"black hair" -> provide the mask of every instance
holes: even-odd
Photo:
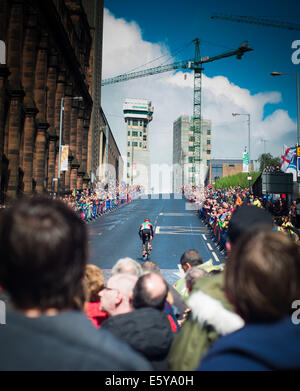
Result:
[[[180,260],[181,266],[183,266],[187,263],[189,263],[192,267],[195,266],[201,265],[203,262],[203,260],[201,254],[196,250],[187,250],[187,251],[183,253]]]
[[[31,198],[23,198],[12,205],[0,214],[0,283],[9,294],[16,307],[24,310],[32,308],[37,308],[43,311],[49,308],[55,308],[59,310],[74,308],[74,298],[80,290],[85,267],[87,260],[87,233],[85,225],[70,208],[60,201],[42,197],[35,197]]]
[[[253,205],[242,205],[233,213],[228,225],[228,237],[231,244],[235,244],[238,240],[243,234],[250,233],[260,228],[273,229],[273,219],[271,214],[264,209],[258,207]]]

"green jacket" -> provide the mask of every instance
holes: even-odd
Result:
[[[194,370],[198,367],[201,360],[212,344],[217,339],[221,336],[231,333],[243,327],[244,323],[242,319],[234,313],[232,308],[225,297],[224,290],[223,273],[215,275],[203,277],[199,278],[188,300],[188,305],[191,310],[179,333],[174,339],[168,358],[169,370],[174,370],[179,371],[183,370],[190,371]]]

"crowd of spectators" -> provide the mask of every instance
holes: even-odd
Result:
[[[276,173],[274,174],[278,173],[282,173],[281,168],[280,170],[280,166],[267,166],[263,169],[263,173],[274,173],[272,174]]]
[[[89,264],[87,230],[86,224],[61,200],[42,198],[21,199],[12,207],[6,208],[0,215],[0,298],[7,303],[7,323],[0,332],[0,370],[112,370],[116,371],[217,370],[273,370],[300,369],[300,332],[295,303],[300,299],[300,245],[288,235],[274,230],[274,220],[269,211],[251,201],[251,195],[238,188],[225,192],[205,189],[203,194],[187,193],[188,199],[196,201],[199,196],[204,219],[226,215],[222,221],[228,217],[226,243],[227,255],[225,266],[217,267],[208,262],[203,263],[202,255],[195,249],[189,249],[182,254],[179,260],[185,277],[171,287],[165,280],[157,263],[150,261],[141,263],[127,257],[117,261],[111,271],[111,275],[106,282],[99,267]],[[213,211],[212,215],[206,213],[205,209]]]
[[[99,182],[94,189],[88,189],[79,191],[75,190],[63,195],[59,198],[75,211],[83,221],[90,221],[138,197],[142,190],[141,186],[128,186],[123,183],[118,183],[111,182],[109,183]],[[56,194],[54,193],[52,198],[56,198]]]
[[[197,209],[200,217],[212,231],[213,237],[222,253],[226,253],[226,244],[228,236],[228,226],[233,212],[242,205],[252,205],[267,210],[273,217],[274,226],[276,230],[281,231],[289,235],[294,241],[299,241],[300,215],[300,199],[289,201],[284,194],[280,198],[276,198],[269,194],[265,194],[261,197],[257,197],[250,193],[248,189],[242,189],[240,186],[227,189],[215,189],[211,186],[201,189],[194,186],[185,185],[184,190],[185,198],[190,202],[195,203]],[[247,224],[246,220],[244,223]]]

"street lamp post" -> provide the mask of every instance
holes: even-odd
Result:
[[[299,74],[297,73],[287,73],[275,72],[271,72],[271,76],[277,77],[275,76],[291,75],[296,77],[297,95],[297,145],[300,146],[300,102],[299,93],[300,95],[299,88]]]
[[[248,117],[248,158],[249,162],[248,167],[248,174],[249,188],[249,192],[251,192],[251,161],[250,154],[251,150],[250,137],[250,114],[244,114],[236,113],[232,113],[233,118],[234,117],[238,116],[242,116],[243,115]]]
[[[84,99],[81,97],[63,97],[61,98],[60,115],[60,123],[59,142],[59,148],[58,167],[58,177],[57,198],[59,198],[60,192],[60,187],[61,179],[60,181],[61,175],[61,147],[63,128],[63,119],[64,105],[64,101],[67,99],[77,100],[81,101]]]

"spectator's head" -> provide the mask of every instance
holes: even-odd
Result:
[[[185,275],[185,280],[188,293],[192,293],[191,292],[195,283],[197,279],[205,276],[209,274],[204,270],[197,267],[193,267],[187,271]]]
[[[78,218],[76,214],[63,203],[59,201],[41,197],[28,199],[24,198],[5,210],[0,215],[0,283],[9,293],[16,308],[25,311],[34,309],[39,312],[44,312],[51,309],[57,311],[66,310],[74,308],[74,298],[82,289],[81,285],[87,260],[87,234],[85,224]]]
[[[148,261],[143,262],[141,266],[142,266],[143,274],[149,273],[152,272],[160,274],[159,273],[161,272],[159,267],[155,262],[151,261],[148,260]]]
[[[133,305],[135,309],[150,307],[155,308],[159,310],[163,310],[168,293],[168,288],[167,284],[161,275],[156,273],[149,273],[140,277],[137,282],[134,289],[133,296]]]
[[[228,299],[235,308],[237,312],[247,323],[260,322],[267,322],[279,320],[287,316],[293,312],[292,307],[293,301],[299,299],[300,295],[300,247],[294,243],[285,235],[278,232],[267,230],[261,230],[243,236],[233,248],[226,265],[225,272],[225,289]]]
[[[137,281],[137,277],[131,274],[127,274],[116,274],[111,277],[103,288],[99,293],[101,300],[100,308],[110,316],[118,315],[130,312],[133,310],[132,302],[133,290],[135,285]]]
[[[112,269],[112,275],[123,273],[121,274],[129,274],[133,275],[137,277],[140,277],[143,273],[141,265],[136,261],[131,258],[127,257],[126,258],[122,258],[118,260]]]
[[[185,252],[184,252],[182,256],[181,255],[180,263],[182,267],[182,268],[185,272],[195,266],[201,265],[203,262],[201,254],[196,250],[189,250]]]
[[[85,269],[84,278],[84,284],[86,288],[87,294],[87,300],[90,302],[98,302],[100,298],[99,297],[99,293],[104,286],[104,277],[100,268],[99,269],[96,265],[88,264]]]
[[[227,251],[231,251],[232,247],[236,244],[239,238],[245,234],[258,230],[263,228],[272,230],[273,226],[273,219],[271,214],[265,210],[252,205],[244,205],[240,207],[233,213],[228,226],[228,240],[226,244]]]

